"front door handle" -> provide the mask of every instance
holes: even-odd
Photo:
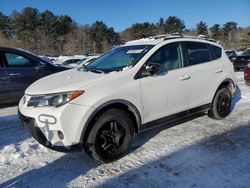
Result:
[[[18,73],[9,73],[9,76],[12,77],[17,77],[21,75]]]
[[[191,79],[191,76],[187,75],[184,75],[180,77],[179,80],[187,80]]]
[[[224,71],[222,69],[219,69],[215,70],[215,73],[222,73]]]

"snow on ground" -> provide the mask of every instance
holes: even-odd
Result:
[[[128,155],[121,159],[115,162],[107,164],[98,164],[84,153],[68,153],[66,154],[53,151],[41,146],[22,128],[16,114],[17,107],[13,107],[0,109],[0,187],[151,187],[249,187],[250,183],[250,88],[245,85],[242,71],[236,74],[240,91],[239,89],[233,103],[233,108],[232,112],[226,119],[219,121],[213,120],[202,114],[184,121],[180,123],[162,126],[143,133],[136,137]]]

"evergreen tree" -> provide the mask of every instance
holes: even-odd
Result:
[[[210,28],[211,36],[212,38],[216,40],[220,40],[219,39],[221,35],[221,29],[219,24],[215,24]]]
[[[165,31],[170,34],[177,33],[183,33],[184,29],[185,29],[185,25],[184,21],[174,16],[169,16],[167,20],[165,22]]]
[[[206,23],[202,21],[200,21],[197,25],[196,29],[197,31],[197,35],[206,35],[207,37],[208,33],[208,29]]]
[[[10,20],[8,16],[6,16],[0,12],[0,32],[3,33],[7,38],[10,33]]]

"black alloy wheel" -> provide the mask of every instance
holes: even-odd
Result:
[[[126,154],[130,145],[132,143],[135,131],[134,124],[129,114],[123,110],[119,109],[110,109],[98,115],[96,119],[90,132],[88,136],[87,143],[87,152],[89,152],[94,159],[102,163],[105,162],[111,162],[120,158]]]
[[[107,154],[110,154],[114,152],[119,149],[122,145],[124,141],[125,135],[125,130],[122,125],[118,122],[114,120],[109,122],[104,125],[97,135],[97,140],[98,138],[97,144],[99,149],[103,152]]]
[[[222,117],[225,117],[228,113],[229,109],[230,111],[230,106],[231,100],[229,96],[225,93],[221,93],[218,98],[217,107],[218,114]]]
[[[225,118],[230,112],[232,96],[230,90],[226,87],[221,87],[216,93],[213,100],[211,109],[209,110],[208,115],[212,118],[220,120],[221,119]]]

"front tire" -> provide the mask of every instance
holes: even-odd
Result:
[[[230,90],[226,87],[222,87],[217,91],[213,100],[211,109],[210,109],[208,114],[210,117],[218,120],[223,119],[230,113],[231,102],[232,98]]]
[[[92,130],[91,130],[87,140],[88,146],[88,150],[94,159],[102,163],[105,162],[111,162],[120,158],[126,154],[130,145],[133,141],[134,133],[135,132],[133,122],[129,116],[125,111],[118,109],[111,109],[104,112],[97,117],[93,126]]]

